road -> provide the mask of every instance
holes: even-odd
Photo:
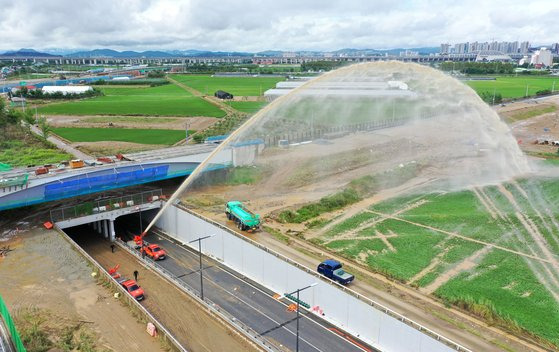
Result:
[[[250,327],[269,339],[291,350],[295,350],[296,338],[296,313],[287,311],[287,305],[293,302],[279,301],[272,297],[273,293],[249,283],[222,267],[211,259],[203,258],[204,296]],[[374,351],[362,342],[353,343],[331,331],[336,328],[301,309],[301,314],[299,330],[300,334],[299,350],[313,352],[340,351]],[[196,291],[200,292],[199,259],[198,254],[192,250],[176,244],[161,236],[150,234],[145,239],[151,243],[157,243],[168,252],[168,258],[157,263]]]

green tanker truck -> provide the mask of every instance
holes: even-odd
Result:
[[[236,223],[238,228],[242,231],[255,231],[259,229],[261,223],[260,219],[260,215],[253,213],[244,207],[240,201],[231,201],[226,204],[225,214],[226,214],[228,220],[232,220]]]

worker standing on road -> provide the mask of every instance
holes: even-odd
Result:
[[[115,246],[113,243],[109,246],[111,247],[111,252],[114,253],[115,247]]]
[[[138,279],[138,274],[139,274],[137,270],[136,269],[133,273],[135,281],[139,280]]]

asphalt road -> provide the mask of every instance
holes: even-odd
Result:
[[[204,296],[216,304],[239,320],[278,345],[295,351],[296,345],[296,313],[287,311],[288,300],[279,301],[273,298],[270,293],[259,287],[243,280],[210,259],[203,258]],[[301,309],[299,324],[299,351],[317,352],[338,351],[375,351],[371,347],[355,339],[351,342],[333,331],[340,330],[326,322]],[[158,262],[163,267],[196,291],[200,292],[199,259],[198,253],[170,241],[161,236],[150,234],[144,238],[149,242],[158,244],[168,252],[167,258]]]

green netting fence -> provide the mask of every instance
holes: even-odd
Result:
[[[15,326],[12,318],[11,317],[8,309],[4,302],[3,298],[0,295],[0,315],[2,316],[5,323],[10,333],[12,340],[17,352],[27,352],[23,344]]]
[[[23,187],[27,184],[28,180],[29,174],[25,174],[20,176],[4,179],[0,179],[0,187],[3,187],[1,188],[16,186]]]
[[[7,171],[11,170],[12,169],[10,165],[9,164],[1,163],[0,161],[0,172]]]

